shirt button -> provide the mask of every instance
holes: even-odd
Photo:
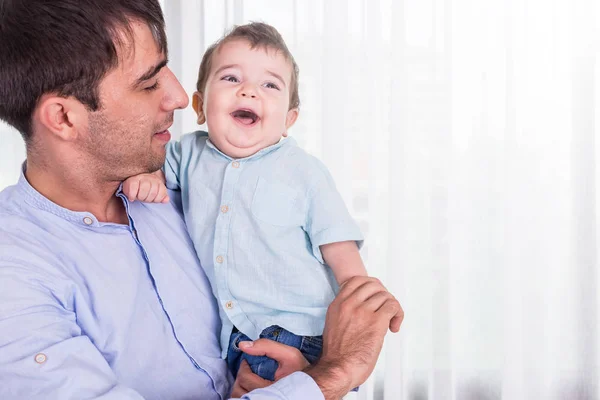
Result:
[[[232,167],[235,168],[239,168],[240,164],[239,162],[235,161],[233,162],[232,163]]]
[[[220,208],[222,213],[227,213],[229,209],[230,208],[226,205],[222,205],[224,206],[220,206],[222,207]]]
[[[86,216],[86,217],[83,218],[83,222],[87,225],[91,225],[93,222],[92,218]]]
[[[219,256],[216,257],[217,264],[218,263],[222,263],[224,261],[223,257],[219,255]]]
[[[42,353],[39,353],[35,355],[34,359],[36,363],[41,364],[45,363],[47,359],[47,357],[46,355]]]
[[[225,307],[228,309],[233,309],[234,306],[232,301],[229,301],[225,303]]]

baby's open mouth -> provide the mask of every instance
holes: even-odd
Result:
[[[234,118],[240,122],[245,125],[252,125],[256,123],[259,119],[258,115],[251,110],[247,109],[240,109],[231,113],[230,115]]]

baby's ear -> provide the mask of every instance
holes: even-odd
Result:
[[[203,109],[203,100],[202,93],[201,93],[197,91],[193,94],[192,102],[192,106],[197,115],[197,121],[198,125],[202,125],[206,122],[206,118]]]
[[[282,136],[287,138],[288,134],[287,130],[293,126],[297,119],[299,114],[299,112],[298,108],[288,110],[286,118],[286,129],[283,133]]]

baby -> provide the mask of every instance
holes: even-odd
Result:
[[[287,133],[299,115],[298,68],[280,33],[265,23],[251,23],[234,29],[207,50],[200,65],[197,87],[192,103],[199,124],[207,123],[208,133],[199,131],[183,136],[179,142],[171,142],[167,145],[164,178],[158,179],[156,174],[144,174],[128,179],[122,188],[129,199],[151,202],[168,202],[164,181],[169,189],[180,190],[185,221],[199,257],[212,285],[213,292],[218,302],[222,321],[221,345],[230,370],[235,377],[242,359],[246,359],[254,373],[273,381],[278,363],[266,357],[249,356],[239,350],[239,341],[267,338],[298,348],[311,364],[320,356],[326,310],[342,284],[353,276],[367,274],[358,251],[363,239],[360,230],[349,214],[326,167],[317,159],[300,149]]]

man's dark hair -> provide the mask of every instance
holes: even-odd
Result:
[[[133,39],[132,21],[140,21],[149,27],[160,50],[166,54],[167,47],[163,13],[157,0],[0,0],[0,118],[20,131],[26,142],[30,141],[32,133],[32,115],[41,96],[47,93],[54,93],[63,97],[73,96],[94,112],[100,107],[98,88],[103,76],[118,64],[117,48],[123,44],[123,33],[128,40]]]

